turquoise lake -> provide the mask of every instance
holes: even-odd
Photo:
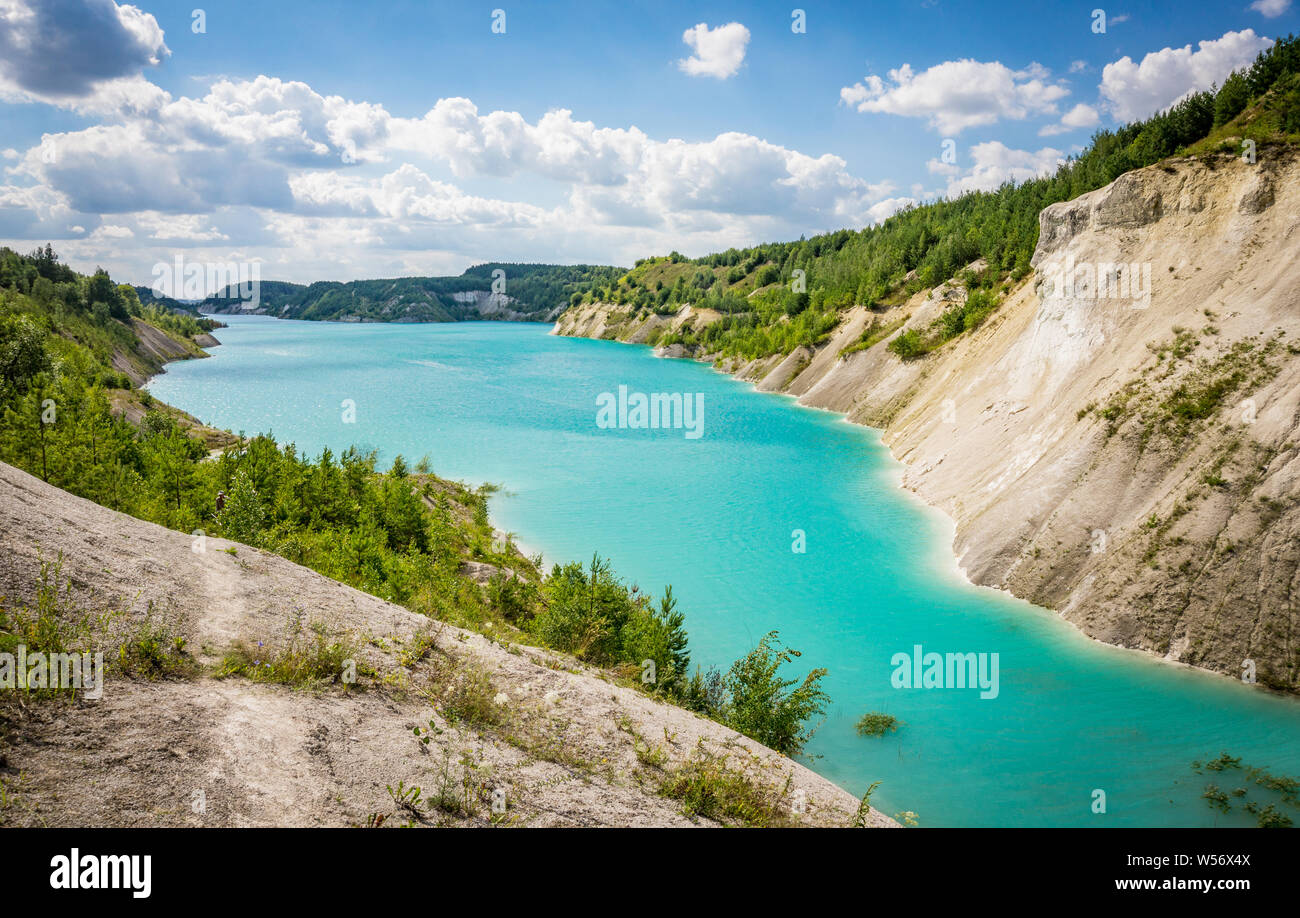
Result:
[[[808,750],[808,765],[857,795],[879,780],[872,804],[889,814],[913,810],[922,826],[1137,826],[1254,824],[1238,807],[1224,816],[1200,798],[1206,783],[1241,786],[1231,774],[1198,776],[1189,764],[1226,752],[1278,774],[1300,774],[1300,703],[1238,682],[1092,642],[1049,611],[964,581],[951,554],[952,523],[899,488],[901,471],[874,431],[767,394],[694,362],[656,359],[648,348],[547,335],[550,326],[491,323],[440,325],[332,324],[226,316],[212,359],[174,363],[148,387],[156,396],[216,426],[250,434],[268,432],[310,454],[355,445],[378,449],[384,466],[399,452],[413,462],[426,454],[442,476],[504,486],[491,507],[495,523],[549,563],[607,555],[621,576],[657,593],[670,582],[687,618],[694,664],[724,668],[771,629],[802,654],[799,673],[822,665],[833,704]],[[601,429],[596,424],[597,397],[624,385],[630,392],[703,394],[703,436],[690,440],[683,430]],[[985,700],[976,689],[897,689],[891,685],[893,655],[924,651],[999,654],[999,694]],[[853,725],[865,711],[887,711],[906,723],[885,738],[860,738]],[[1092,813],[1093,792],[1106,795],[1106,814]],[[343,423],[342,402],[355,401],[355,423]],[[806,553],[792,551],[795,529],[805,533]]]

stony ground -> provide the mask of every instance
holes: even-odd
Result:
[[[849,825],[859,801],[818,775],[725,727],[655,700],[563,655],[495,642],[487,637],[434,622],[261,551],[210,537],[206,542],[107,510],[0,463],[0,600],[7,609],[34,601],[43,562],[57,562],[76,609],[96,613],[107,641],[137,633],[145,621],[183,638],[194,659],[192,674],[155,680],[110,675],[101,700],[28,700],[14,693],[0,700],[0,824],[20,826],[340,826],[381,824],[564,826],[683,826],[716,824],[662,791],[700,773],[742,782],[775,824]],[[360,676],[355,684],[300,688],[214,675],[228,649],[241,644],[269,656],[315,628],[352,649]],[[419,785],[425,805],[407,809],[390,790]],[[456,690],[471,714],[449,719],[446,698]],[[885,815],[871,811],[871,826],[894,825]]]

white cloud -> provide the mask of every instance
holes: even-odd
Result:
[[[83,267],[101,264],[129,279],[148,279],[152,263],[171,259],[179,247],[201,259],[265,262],[264,277],[304,280],[460,269],[468,262],[507,257],[520,260],[628,263],[648,252],[676,249],[698,253],[877,221],[913,199],[897,197],[891,183],[865,181],[834,154],[811,155],[735,131],[698,141],[652,138],[634,126],[600,127],[559,108],[531,121],[513,110],[481,112],[469,98],[440,99],[419,118],[394,117],[381,104],[322,95],[306,84],[262,76],[246,81],[219,79],[200,97],[173,97],[157,89],[149,104],[111,107],[106,122],[44,138],[58,155],[45,157],[40,146],[14,151],[10,185],[0,187],[0,244],[52,239]],[[512,192],[492,194],[493,183]]]
[[[53,162],[44,162],[39,147],[28,150],[22,163],[13,170],[63,194],[74,209],[83,213],[116,214],[150,210],[173,213],[203,213],[220,206],[238,204],[276,208],[290,206],[293,200],[287,185],[288,167],[267,156],[258,144],[179,145],[167,132],[148,122],[135,121],[120,125],[99,125],[79,131],[48,136],[58,155]]]
[[[777,213],[812,218],[832,216],[852,222],[865,221],[868,206],[888,194],[892,186],[869,183],[850,174],[844,160],[828,153],[815,157],[733,131],[708,141],[654,140],[636,128],[597,128],[593,123],[575,120],[569,110],[554,110],[531,124],[517,112],[494,111],[482,115],[468,98],[441,99],[422,119],[389,119],[382,146],[385,156],[422,152],[443,160],[456,176],[507,176],[529,173],[572,184],[582,190],[578,198],[598,220],[626,219],[643,226],[647,221],[661,222],[655,213],[703,211],[731,214]]]
[[[1100,117],[1098,111],[1092,106],[1081,103],[1075,106],[1063,116],[1059,123],[1042,128],[1039,132],[1040,136],[1052,136],[1080,129],[1094,127],[1100,123]]]
[[[1146,54],[1139,65],[1127,56],[1104,66],[1100,89],[1106,107],[1117,120],[1125,122],[1142,119],[1167,108],[1192,92],[1209,89],[1235,70],[1250,64],[1258,54],[1272,45],[1272,40],[1256,35],[1252,28],[1236,32],[1227,32],[1220,39],[1201,41],[1194,52],[1190,44],[1178,49],[1168,48]]]
[[[139,89],[136,81],[144,67],[157,66],[170,52],[165,44],[163,32],[154,16],[130,5],[119,5],[110,0],[0,0],[0,97],[21,101],[43,101],[72,107],[114,84],[128,84]]]
[[[694,51],[693,56],[677,61],[681,70],[691,76],[708,76],[720,79],[729,78],[737,72],[743,62],[751,32],[744,26],[736,21],[711,29],[704,23],[700,23],[683,32],[683,41]]]
[[[1048,147],[1035,151],[1011,149],[996,140],[974,145],[970,150],[971,167],[965,171],[954,170],[950,165],[931,160],[928,164],[930,171],[950,177],[945,192],[950,199],[971,191],[991,191],[1008,182],[1018,183],[1054,173],[1065,160],[1063,151]]]
[[[1250,8],[1267,18],[1275,18],[1284,14],[1290,8],[1291,0],[1255,0],[1255,2],[1251,3]]]
[[[958,174],[963,170],[954,162],[950,163],[935,159],[930,159],[926,164],[929,172],[936,174],[950,177]]]
[[[917,205],[921,202],[916,198],[903,196],[899,197],[888,198],[873,205],[868,209],[868,214],[872,223],[879,223],[898,212],[908,207]]]
[[[999,62],[986,62],[964,59],[941,63],[918,74],[907,64],[888,72],[889,84],[874,74],[853,86],[841,88],[841,100],[859,111],[927,118],[930,126],[946,134],[956,134],[967,128],[993,124],[1002,119],[1021,120],[1032,115],[1056,115],[1056,102],[1070,93],[1065,87],[1047,82],[1048,72],[1036,62],[1022,71],[1014,71]]]
[[[537,227],[544,222],[546,210],[530,204],[491,199],[466,194],[454,185],[435,180],[411,164],[406,164],[386,175],[369,190],[378,213],[401,220],[418,218],[439,224],[472,225],[478,228],[493,226]]]
[[[90,234],[89,238],[94,241],[101,241],[113,239],[127,239],[134,238],[134,232],[130,227],[112,224],[103,224],[98,227]]]
[[[150,239],[162,241],[179,242],[195,242],[228,241],[229,237],[214,226],[206,215],[198,214],[164,214],[153,212],[146,212],[135,215],[135,222],[138,228],[147,233]]]
[[[71,235],[78,235],[85,230],[73,231],[73,227],[77,214],[68,204],[65,197],[52,189],[39,185],[30,186],[0,185],[0,236],[26,240],[64,239]]]
[[[525,170],[559,180],[611,185],[626,181],[629,171],[636,168],[650,139],[634,127],[627,129],[597,128],[593,123],[575,121],[570,110],[553,110],[531,125],[517,112],[494,111],[482,116],[472,101],[464,98],[440,99],[428,113],[420,119],[390,119],[386,146],[393,151],[430,153],[445,161],[456,175],[509,175]]]
[[[1090,67],[1085,60],[1075,60],[1069,65],[1068,72],[1072,74],[1080,73],[1085,71]]]

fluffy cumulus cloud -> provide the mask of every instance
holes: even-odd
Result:
[[[84,227],[77,229],[77,213],[68,203],[64,196],[45,185],[0,185],[0,238],[25,239],[67,239],[84,233]]]
[[[1050,136],[1093,127],[1097,126],[1100,122],[1100,115],[1096,108],[1090,105],[1081,103],[1076,105],[1062,117],[1058,123],[1046,126],[1039,131],[1040,136]]]
[[[736,215],[778,213],[811,219],[819,215],[861,220],[867,206],[892,190],[886,184],[872,184],[851,175],[844,160],[828,153],[815,157],[741,133],[727,132],[709,141],[653,140],[637,129],[597,128],[592,122],[576,121],[568,110],[555,110],[531,124],[517,113],[496,111],[481,115],[469,99],[441,99],[427,115],[417,120],[391,119],[386,134],[389,151],[427,151],[445,162],[456,176],[505,176],[528,172],[581,187],[581,198],[602,222],[618,214],[642,224],[656,213],[667,215],[682,211],[706,211]]]
[[[60,239],[69,255],[120,268],[129,251],[149,264],[179,247],[218,261],[266,257],[270,273],[276,263],[289,267],[295,279],[433,269],[443,257],[453,264],[511,254],[519,259],[629,262],[651,250],[705,251],[879,220],[906,203],[888,182],[870,182],[852,173],[843,159],[830,153],[811,155],[735,131],[696,141],[651,138],[636,127],[602,127],[557,108],[531,121],[513,110],[481,112],[469,98],[441,98],[421,117],[396,117],[379,104],[320,94],[304,83],[261,76],[250,80],[217,80],[202,96],[174,98],[160,90],[145,104],[126,98],[99,123],[80,130],[46,135],[39,145],[7,154],[7,185],[0,185],[0,241]],[[492,197],[493,185],[542,190],[542,205],[530,191]],[[340,245],[368,268],[334,255]],[[139,277],[141,265],[126,264],[126,276]],[[411,253],[428,250],[416,268]]]
[[[720,79],[729,78],[737,72],[744,60],[750,36],[749,30],[737,21],[710,29],[705,23],[700,23],[683,32],[683,41],[695,52],[689,57],[678,61],[679,69],[692,76],[708,76]]]
[[[323,213],[379,216],[401,221],[416,221],[442,225],[506,228],[537,228],[546,221],[547,211],[531,204],[485,198],[468,194],[452,184],[434,179],[409,163],[376,179],[344,178],[321,172],[299,175],[290,181],[296,199],[310,211],[313,206],[320,206]]]
[[[972,191],[991,191],[1008,182],[1018,183],[1053,173],[1065,160],[1065,154],[1060,150],[1049,147],[1034,151],[1012,149],[997,141],[974,144],[969,153],[971,164],[967,169],[933,159],[927,164],[931,172],[947,178],[946,195],[951,198]]]
[[[1287,12],[1291,5],[1291,0],[1257,0],[1250,4],[1250,8],[1267,18],[1275,18],[1280,16]]]
[[[1190,44],[1180,48],[1167,48],[1146,54],[1139,64],[1127,56],[1106,65],[1103,71],[1100,92],[1106,107],[1117,120],[1126,122],[1145,118],[1168,107],[1192,92],[1209,89],[1233,71],[1250,64],[1259,53],[1272,45],[1272,40],[1258,35],[1251,29],[1226,33],[1219,39],[1201,41],[1195,51]]]
[[[999,62],[986,62],[965,59],[943,62],[917,74],[908,63],[888,72],[888,82],[875,75],[840,91],[841,100],[861,112],[926,118],[930,126],[945,134],[956,134],[968,128],[993,124],[1003,119],[1019,120],[1038,115],[1056,115],[1058,101],[1069,94],[1068,88],[1050,81],[1050,74],[1037,63],[1017,72]]]
[[[472,101],[461,97],[441,100],[421,119],[388,119],[384,145],[392,150],[408,152],[425,151],[446,162],[457,176],[483,175],[506,176],[526,171],[558,180],[607,185],[625,181],[629,172],[636,164],[650,139],[637,129],[597,128],[593,123],[575,121],[570,110],[552,110],[532,125],[516,112],[496,111],[481,115]]]
[[[920,197],[901,196],[888,198],[878,202],[869,208],[868,212],[871,222],[876,223],[881,222],[896,213],[908,207],[915,206],[922,203],[922,199],[933,196],[921,193]]]
[[[217,229],[206,216],[193,214],[187,215],[165,214],[154,212],[145,212],[134,215],[134,222],[139,230],[150,239],[166,242],[179,243],[203,243],[219,241],[229,241],[229,236]]]
[[[70,75],[43,73],[22,54],[0,61],[3,93],[99,113],[91,125],[0,150],[0,242],[21,246],[52,240],[82,267],[102,264],[129,279],[148,279],[151,265],[184,250],[200,260],[267,262],[262,276],[304,280],[460,270],[469,261],[508,257],[514,260],[628,263],[648,253],[675,249],[697,253],[883,220],[900,209],[940,194],[955,195],[1050,173],[1064,157],[1057,149],[1016,150],[997,142],[974,144],[952,163],[930,162],[938,188],[901,190],[854,173],[844,158],[825,152],[805,152],[737,131],[691,140],[650,136],[634,126],[601,126],[560,108],[530,119],[517,111],[482,111],[467,97],[443,98],[415,117],[396,116],[376,102],[323,94],[302,82],[266,77],[215,80],[201,95],[174,97],[146,81],[139,71],[167,52],[153,18],[113,2],[50,0],[50,6],[82,13],[51,24],[46,9],[15,0],[0,0],[5,48],[40,40],[51,27],[76,35],[89,10],[100,31],[116,35],[117,60]],[[906,66],[842,90],[844,101],[863,111],[921,117],[946,134],[1010,119],[1042,118],[1044,136],[1092,128],[1105,112],[1124,118],[1145,114],[1194,85],[1208,85],[1268,44],[1247,30],[1187,49],[1157,51],[1136,65],[1126,57],[1105,68],[1101,105],[1060,105],[1068,91],[1037,64],[1016,72],[997,62],[953,61],[916,73]],[[741,66],[748,32],[730,41],[740,49],[729,55],[712,41],[730,27],[698,27],[692,47],[705,72],[720,76]]]
[[[0,95],[9,100],[44,101],[71,107],[97,108],[96,97],[106,94],[118,103],[138,103],[161,92],[140,77],[144,68],[158,65],[168,53],[162,30],[153,16],[131,5],[118,5],[112,0],[0,0]]]

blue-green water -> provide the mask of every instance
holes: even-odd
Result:
[[[149,386],[154,394],[210,423],[246,433],[269,432],[309,453],[356,444],[413,460],[427,454],[442,476],[504,485],[492,508],[496,524],[551,561],[608,555],[622,576],[656,592],[670,582],[687,616],[694,661],[723,668],[771,628],[803,653],[801,667],[824,666],[833,706],[809,748],[812,767],[857,794],[879,779],[873,803],[886,812],[915,811],[922,825],[1247,825],[1245,814],[1220,815],[1199,796],[1208,781],[1235,788],[1232,776],[1196,776],[1188,765],[1225,750],[1279,773],[1300,773],[1300,701],[1090,641],[1047,611],[963,581],[951,556],[951,524],[898,488],[900,470],[874,432],[772,396],[692,362],[655,359],[648,348],[546,335],[546,326],[487,323],[451,325],[347,325],[233,317],[209,360],[175,363]],[[999,653],[999,697],[982,701],[976,690],[892,688],[892,656],[919,644],[927,651]],[[595,399],[622,386],[633,392],[704,393],[704,436],[689,440],[681,430],[599,429]],[[862,712],[890,712],[906,724],[885,738],[859,738],[853,727]],[[1094,788],[1106,792],[1106,814],[1091,812]],[[792,552],[793,530],[806,533],[806,553]],[[345,399],[356,402],[356,423],[342,423]]]

